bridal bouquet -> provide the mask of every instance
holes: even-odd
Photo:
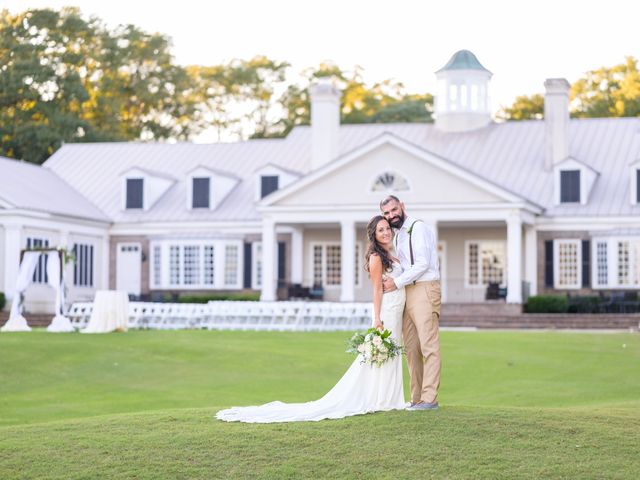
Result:
[[[401,354],[403,349],[395,340],[390,337],[391,331],[387,330],[381,331],[375,328],[371,328],[364,333],[356,332],[348,342],[348,347],[346,351],[349,353],[361,354],[362,358],[362,363],[378,366],[379,367],[389,360]]]

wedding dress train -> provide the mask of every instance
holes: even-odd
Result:
[[[397,356],[379,367],[361,363],[362,358],[359,354],[356,359],[338,383],[324,396],[318,400],[304,403],[285,403],[277,401],[258,406],[235,407],[219,411],[215,416],[220,420],[253,423],[263,423],[305,421],[318,421],[324,419],[333,419],[379,411],[401,409],[405,408],[403,385],[402,356]],[[402,328],[402,318],[405,300],[404,288],[383,295],[381,310],[381,318],[386,329],[391,330],[393,339],[400,344]],[[401,267],[395,263],[391,275],[395,276],[400,273]]]

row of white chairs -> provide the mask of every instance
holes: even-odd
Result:
[[[343,331],[367,328],[371,325],[372,313],[372,305],[368,303],[316,302],[294,301],[270,302],[214,301],[204,304],[129,302],[128,328],[137,329],[159,329],[166,330],[189,329],[231,330],[319,331]],[[67,315],[76,329],[83,329],[88,322],[92,311],[92,302],[79,302],[72,304]]]

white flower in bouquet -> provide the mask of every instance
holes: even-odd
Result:
[[[377,329],[371,328],[365,333],[355,333],[348,343],[348,347],[347,352],[360,355],[362,363],[371,365],[380,366],[390,359],[402,354],[402,347],[392,338],[390,330],[385,330],[381,332]]]

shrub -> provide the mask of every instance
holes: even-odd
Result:
[[[6,298],[4,293],[2,292],[0,292],[0,311],[3,310],[4,307],[6,303]]]
[[[229,293],[223,293],[199,295],[182,295],[178,298],[178,302],[183,303],[207,303],[210,301],[258,301],[260,297],[260,292],[231,292]]]
[[[528,313],[568,313],[568,300],[566,296],[554,295],[538,295],[529,297],[525,306],[525,311]]]

